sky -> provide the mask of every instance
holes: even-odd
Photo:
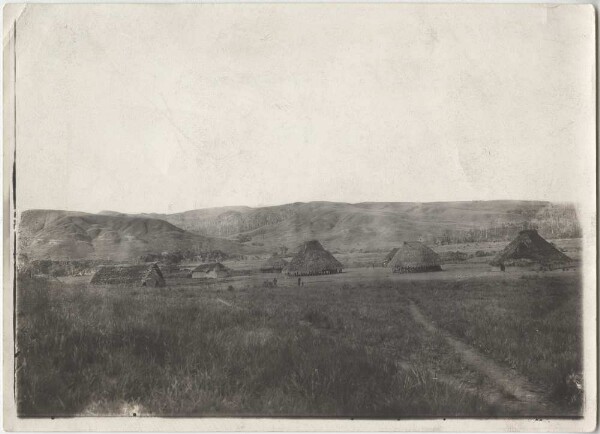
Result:
[[[594,83],[594,20],[592,7],[581,6],[358,4],[151,5],[29,5],[18,20],[16,50],[17,188],[19,209],[45,208],[86,211],[173,212],[216,206],[258,206],[316,200],[351,202],[376,201],[435,201],[509,199],[574,201],[590,199],[582,193],[595,176]]]

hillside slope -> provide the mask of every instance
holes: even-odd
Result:
[[[227,253],[238,253],[243,250],[239,243],[228,240],[212,238],[186,231],[160,219],[113,214],[96,214],[51,210],[29,210],[22,213],[18,230],[19,252],[36,259],[108,259],[118,261],[135,259],[144,254],[180,250],[221,250]]]
[[[330,248],[343,250],[356,249],[385,249],[405,240],[424,239],[432,243],[446,237],[462,238],[473,237],[489,240],[510,238],[523,224],[534,224],[546,237],[566,237],[577,236],[579,226],[574,208],[570,205],[536,201],[473,201],[469,202],[402,203],[360,203],[356,204],[325,202],[297,203],[260,208],[238,207],[215,208],[189,211],[181,213],[143,215],[162,219],[186,230],[203,235],[245,240],[247,245],[267,250],[283,246],[293,249],[307,239],[320,239]]]
[[[227,253],[242,254],[268,253],[285,248],[292,252],[306,240],[319,239],[328,250],[348,251],[357,250],[388,250],[402,242],[422,239],[428,244],[481,241],[511,240],[522,227],[536,227],[544,238],[575,238],[580,231],[575,210],[572,205],[525,201],[485,201],[481,202],[394,203],[360,203],[356,204],[325,202],[296,203],[261,208],[231,207],[195,210],[173,214],[154,214],[128,215],[112,211],[104,211],[99,214],[48,210],[23,211],[19,231],[20,250],[32,258],[49,259],[95,259],[128,260],[149,253],[191,250],[198,251],[221,250]]]

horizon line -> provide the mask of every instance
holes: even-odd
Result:
[[[142,214],[149,215],[155,214],[164,215],[181,214],[194,211],[236,208],[256,209],[280,207],[290,205],[297,205],[314,203],[356,205],[371,204],[440,204],[445,203],[449,204],[453,203],[496,202],[522,202],[539,203],[568,204],[575,205],[575,202],[562,200],[558,201],[534,199],[474,199],[472,200],[460,200],[442,201],[438,200],[432,201],[370,201],[350,202],[321,200],[286,202],[287,203],[258,205],[251,206],[247,205],[229,205],[201,207],[169,212],[170,211],[120,211],[108,209],[103,209],[95,211],[84,211],[75,209],[59,208],[29,208],[21,210],[17,209],[17,213],[32,211],[56,211],[92,214],[111,213],[127,215],[138,215]]]

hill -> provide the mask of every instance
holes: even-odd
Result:
[[[257,208],[245,207],[230,207],[203,209],[171,214],[149,214],[129,215],[111,211],[103,211],[98,214],[49,210],[30,210],[22,213],[19,231],[20,251],[35,259],[98,259],[127,260],[151,253],[190,250],[202,252],[218,250],[228,253],[267,253],[284,250],[295,251],[299,245],[308,240],[317,239],[330,251],[376,250],[385,251],[397,246],[403,241],[424,240],[428,245],[480,241],[512,240],[521,229],[534,228],[545,238],[571,238],[580,236],[580,228],[573,205],[534,201],[475,201],[471,202],[397,203],[361,203],[309,202]]]
[[[229,253],[240,253],[243,249],[240,244],[233,241],[209,237],[189,232],[163,220],[152,218],[131,216],[115,213],[92,214],[88,213],[52,210],[30,210],[22,212],[18,231],[19,253],[25,253],[30,259],[52,259],[56,260],[75,259],[107,259],[118,261],[135,259],[142,255],[167,251],[190,250],[202,251],[219,250]]]
[[[574,207],[568,204],[557,204],[539,201],[472,201],[461,202],[403,203],[399,202],[381,203],[361,203],[309,202],[257,208],[243,207],[230,207],[195,210],[173,214],[149,214],[140,216],[159,218],[191,232],[206,236],[223,237],[244,242],[246,246],[267,251],[283,246],[293,249],[307,239],[319,239],[330,249],[346,250],[357,249],[387,249],[398,245],[401,241],[422,239],[431,244],[445,244],[453,242],[505,240],[511,239],[523,228],[536,227],[543,236],[551,238],[570,238],[579,236],[580,230]]]

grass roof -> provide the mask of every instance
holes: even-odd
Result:
[[[441,262],[439,255],[419,241],[414,241],[410,242],[404,242],[401,247],[398,248],[395,254],[388,264],[388,267],[395,268],[418,268],[438,266],[442,263]]]
[[[278,256],[274,255],[265,261],[261,267],[261,269],[281,269],[285,268],[288,264],[288,261]]]
[[[331,253],[324,249],[319,240],[311,240],[302,245],[299,252],[293,258],[285,269],[285,273],[316,274],[326,271],[334,271],[341,270],[343,266]]]
[[[121,265],[106,265],[101,267],[94,275],[91,280],[92,284],[142,285],[149,280],[156,282],[151,286],[165,286],[164,276],[156,263],[150,264]]]
[[[203,272],[207,273],[213,271],[221,272],[225,272],[229,271],[229,269],[220,263],[207,263],[205,264],[201,264],[196,267],[191,271],[194,272]]]
[[[542,264],[561,263],[571,262],[571,259],[538,234],[537,230],[529,229],[520,231],[517,237],[512,241],[492,260],[491,264],[495,265],[516,260],[523,259]]]

